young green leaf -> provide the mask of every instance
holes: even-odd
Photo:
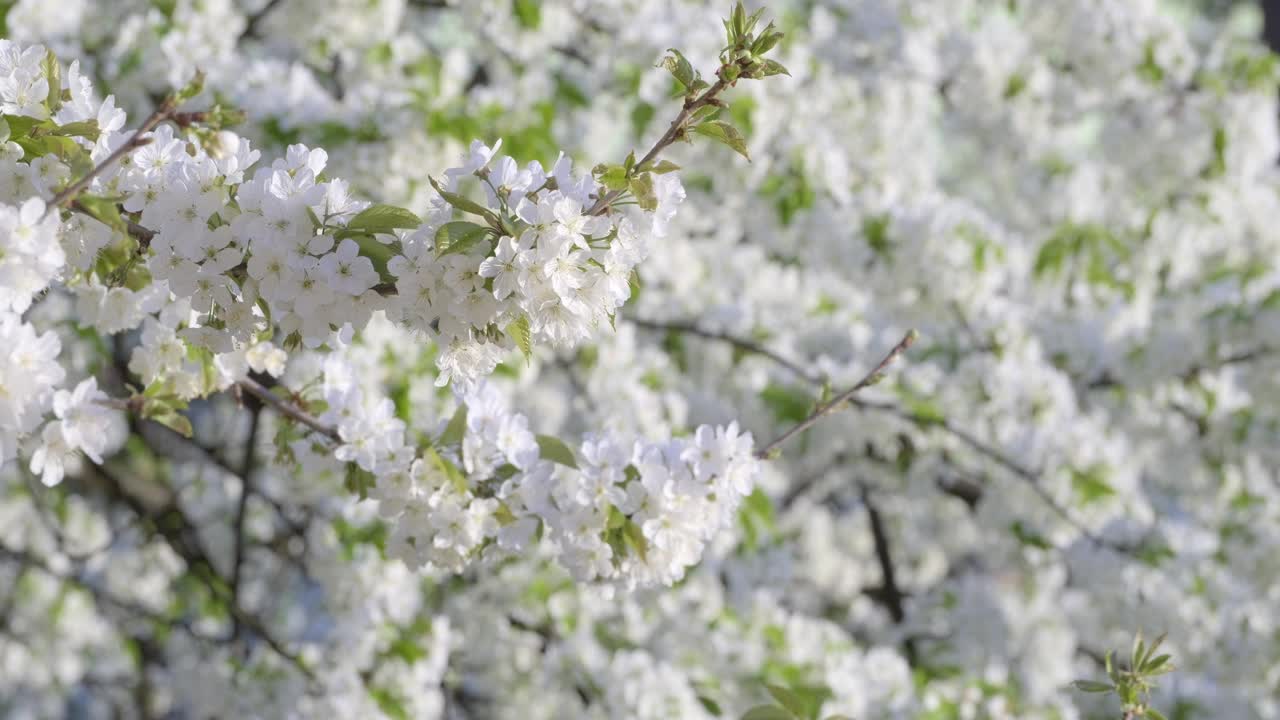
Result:
[[[60,69],[60,64],[53,50],[48,50],[43,61],[43,67],[48,85],[48,92],[45,104],[51,115],[59,110],[62,105],[62,91]]]
[[[360,212],[349,221],[346,226],[348,230],[372,234],[378,233],[389,234],[396,229],[409,229],[418,227],[423,222],[417,215],[406,209],[384,204],[375,204]]]
[[[688,89],[693,87],[698,78],[692,65],[677,49],[669,48],[670,55],[663,58],[658,66],[667,69],[675,79]]]
[[[544,435],[537,435],[536,440],[540,450],[540,456],[544,459],[576,469],[578,468],[574,454],[570,448],[562,441],[554,436]]]
[[[355,240],[359,247],[359,254],[369,259],[377,272],[382,282],[392,283],[395,279],[388,270],[388,264],[391,258],[395,257],[397,253],[394,246],[379,241],[371,235],[355,235]]]
[[[1115,688],[1113,684],[1084,680],[1076,680],[1071,684],[1074,688],[1083,692],[1096,693],[1109,692]]]
[[[743,135],[735,128],[724,121],[714,120],[709,120],[693,127],[693,132],[710,138],[728,146],[749,160],[750,158]]]
[[[528,361],[532,353],[532,341],[528,315],[521,314],[504,329],[504,333],[513,340],[522,353]]]
[[[780,63],[774,60],[766,59],[763,64],[763,67],[756,76],[762,78],[777,75],[783,75],[790,76],[789,71]]]
[[[491,228],[464,221],[454,221],[441,226],[437,231],[435,241],[437,257],[442,257],[446,255],[465,252],[485,238],[489,233],[493,232]]]
[[[465,212],[483,216],[487,219],[496,219],[497,217],[489,208],[460,194],[445,190],[434,178],[429,178],[431,185],[444,200],[454,207]]]
[[[772,684],[766,684],[766,688],[770,695],[782,706],[792,713],[798,716],[803,716],[805,713],[805,707],[801,699],[787,688]]]
[[[77,206],[95,219],[113,229],[122,233],[127,231],[127,225],[120,213],[116,199],[87,195],[82,195],[76,201]]]
[[[598,181],[610,191],[619,191],[624,189],[628,186],[627,170],[624,166],[600,164],[593,169],[593,174]]]
[[[444,446],[460,444],[464,437],[467,424],[467,419],[468,407],[464,404],[460,404],[437,442],[438,445]]]
[[[649,211],[656,210],[658,202],[652,178],[649,174],[645,173],[637,176],[630,181],[629,187],[637,202],[642,209]]]
[[[652,161],[643,163],[636,168],[639,173],[650,172],[661,175],[680,170],[680,166],[668,160],[663,159],[655,163]]]
[[[749,709],[741,718],[741,720],[799,720],[795,715],[782,707],[769,705],[763,705]]]

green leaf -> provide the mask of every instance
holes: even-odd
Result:
[[[430,183],[440,196],[452,206],[465,212],[483,216],[487,219],[497,220],[497,216],[489,208],[458,193],[446,191],[434,178],[430,178]]]
[[[359,255],[368,258],[379,276],[382,282],[393,283],[395,279],[388,270],[389,260],[398,254],[394,245],[380,242],[373,235],[361,235],[353,236],[359,248]]]
[[[541,21],[540,0],[513,0],[513,11],[520,26],[525,29],[534,30],[540,27]]]
[[[43,63],[43,68],[48,84],[48,93],[45,104],[51,114],[56,113],[62,106],[62,93],[60,67],[57,57],[52,50],[47,50]]]
[[[428,448],[424,451],[424,455],[435,468],[443,474],[456,492],[463,494],[467,492],[469,488],[466,478],[458,467],[442,456],[433,448]]]
[[[403,700],[389,690],[379,687],[369,686],[367,692],[381,711],[393,720],[410,720],[410,715],[404,704]]]
[[[13,139],[30,136],[36,127],[42,125],[48,125],[48,123],[37,118],[26,116],[3,116],[9,126],[11,131],[11,136]]]
[[[774,60],[768,59],[763,62],[763,69],[759,71],[757,77],[763,78],[778,75],[783,75],[790,76],[789,71],[780,63]]]
[[[719,705],[712,699],[703,695],[698,695],[697,698],[699,702],[709,714],[715,717],[720,717],[723,711]]]
[[[203,71],[197,70],[191,81],[177,92],[173,97],[175,107],[180,105],[195,97],[201,93],[204,87],[205,75]]]
[[[150,417],[150,419],[173,430],[186,438],[191,438],[193,434],[193,428],[189,419],[185,416],[175,410],[170,409],[162,411]]]
[[[650,172],[661,175],[680,170],[680,166],[668,160],[661,160],[656,163],[650,161],[642,164],[637,167],[637,172]]]
[[[805,714],[804,702],[788,689],[774,684],[766,684],[766,688],[770,695],[782,706],[795,715],[802,716]]]
[[[642,561],[647,561],[647,553],[648,547],[646,538],[644,536],[641,526],[632,519],[628,518],[626,523],[623,527],[623,532],[627,546],[634,550]]]
[[[464,437],[467,424],[468,407],[464,404],[460,404],[436,444],[444,446],[453,445],[461,443]]]
[[[91,120],[78,121],[55,127],[49,132],[53,135],[84,138],[91,141],[96,141],[101,133],[96,119],[90,119]]]
[[[750,709],[742,716],[741,720],[799,720],[796,716],[782,707],[767,705],[762,705]]]
[[[692,128],[693,132],[710,138],[728,146],[750,161],[750,157],[746,145],[745,139],[741,133],[731,125],[723,121],[717,120],[708,120]]]
[[[1152,708],[1147,708],[1145,712],[1146,712],[1146,717],[1152,720],[1167,720],[1165,716],[1160,712]]]
[[[692,89],[698,79],[697,74],[691,63],[685,58],[681,52],[673,48],[667,49],[671,55],[664,57],[657,66],[667,69],[675,79],[688,89]]]
[[[81,195],[76,201],[79,207],[83,209],[90,216],[117,231],[122,233],[127,232],[127,225],[120,213],[116,199],[89,195]]]
[[[775,24],[771,21],[761,33],[753,44],[751,48],[752,53],[758,56],[762,56],[777,45],[785,34],[775,30]]]
[[[564,442],[554,436],[544,435],[537,435],[536,440],[540,450],[540,457],[547,460],[572,468],[577,469],[578,467],[574,453]]]
[[[1014,537],[1023,545],[1036,548],[1042,550],[1049,550],[1054,547],[1043,535],[1034,530],[1029,528],[1019,520],[1012,523],[1009,528]]]
[[[627,169],[623,166],[614,164],[610,165],[606,164],[601,164],[593,168],[593,174],[597,180],[599,182],[611,191],[619,191],[624,189],[628,186]]]
[[[504,329],[504,333],[513,340],[522,353],[528,361],[532,353],[532,339],[528,315],[520,314]]]
[[[722,108],[715,105],[704,105],[696,110],[690,117],[689,124],[691,126],[700,124],[705,121],[719,116],[721,112]]]
[[[1100,693],[1113,691],[1114,687],[1113,684],[1094,681],[1084,680],[1077,680],[1072,683],[1072,687],[1080,691],[1090,693]]]
[[[485,238],[488,234],[492,232],[491,228],[464,221],[457,221],[443,224],[436,232],[435,241],[437,258],[452,254],[465,252]]]
[[[1099,464],[1094,464],[1082,470],[1073,468],[1070,470],[1072,486],[1082,505],[1088,505],[1102,501],[1109,497],[1116,495],[1116,491],[1106,480],[1107,466]]]
[[[633,269],[628,279],[628,287],[630,294],[628,299],[628,303],[635,302],[642,288],[642,282],[637,270]]]
[[[415,228],[423,223],[417,215],[406,209],[384,204],[375,204],[360,212],[347,223],[346,230],[357,231],[373,234],[377,233],[390,234],[396,229],[408,229]]]
[[[606,525],[606,529],[611,530],[620,529],[624,527],[628,521],[628,517],[624,514],[615,506],[611,504],[607,515]]]
[[[658,203],[651,175],[646,173],[631,179],[629,186],[638,203],[643,210],[651,211],[656,209]]]
[[[760,396],[763,402],[772,410],[776,420],[780,423],[787,424],[796,424],[806,419],[814,405],[814,400],[807,390],[797,387],[769,384],[761,391]]]
[[[376,478],[372,473],[364,470],[354,463],[348,463],[345,468],[344,487],[347,491],[356,495],[361,500],[367,499],[369,489],[376,485]]]
[[[0,144],[8,142],[11,132],[10,126],[4,116],[0,115]]]
[[[1163,654],[1145,663],[1141,671],[1146,674],[1162,674],[1170,669],[1165,667],[1166,663],[1171,659],[1171,655],[1167,654]]]

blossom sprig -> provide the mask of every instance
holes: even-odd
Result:
[[[1076,680],[1071,684],[1074,689],[1089,693],[1113,693],[1120,701],[1124,720],[1137,720],[1144,717],[1153,720],[1165,720],[1165,715],[1151,706],[1150,695],[1156,685],[1155,679],[1176,670],[1169,653],[1156,655],[1166,637],[1164,633],[1147,645],[1140,631],[1135,637],[1128,667],[1118,666],[1113,660],[1114,651],[1107,651],[1103,662],[1108,681]]]
[[[248,379],[238,385],[300,426],[302,434],[285,434],[278,443],[294,462],[317,468],[329,455],[338,461],[350,492],[378,500],[378,512],[390,525],[386,551],[415,569],[428,565],[457,573],[479,560],[527,553],[545,537],[560,563],[580,582],[603,582],[631,588],[675,583],[700,559],[707,544],[736,519],[737,508],[753,488],[759,468],[750,433],[740,433],[736,423],[720,427],[700,426],[692,437],[656,442],[609,433],[588,435],[573,449],[556,437],[533,433],[525,416],[511,411],[495,388],[482,384],[456,390],[458,409],[434,436],[419,444],[412,441],[388,398],[369,395],[357,382],[349,365],[330,355],[312,395],[277,394]],[[324,409],[317,416],[308,409],[309,402]]]
[[[636,283],[635,268],[646,257],[650,238],[661,238],[685,193],[672,163],[656,159],[663,148],[691,132],[712,136],[746,153],[741,134],[713,116],[722,103],[717,96],[740,78],[764,77],[777,71],[760,58],[781,36],[770,27],[752,37],[759,12],[747,19],[740,4],[728,25],[734,29],[716,84],[708,87],[682,60],[669,68],[690,90],[677,119],[642,160],[631,154],[623,165],[597,167],[596,177],[575,174],[563,153],[548,170],[535,161],[523,167],[477,140],[461,166],[446,170],[425,220],[407,210],[353,199],[342,180],[321,180],[327,157],[323,150],[291,145],[285,158],[245,176],[261,155],[246,140],[220,128],[241,118],[233,111],[177,112],[180,105],[200,93],[202,77],[167,97],[132,135],[100,138],[102,159],[64,186],[50,204],[78,211],[135,240],[141,259],[128,251],[109,262],[85,263],[84,273],[136,291],[158,282],[195,312],[175,329],[186,342],[220,355],[282,332],[286,349],[325,345],[333,334],[360,330],[375,311],[384,310],[440,342],[439,382],[472,382],[490,373],[508,352],[517,348],[527,356],[538,343],[569,349],[584,341],[628,299]],[[80,226],[74,243],[90,258],[112,242],[96,227]],[[463,183],[478,178],[486,202],[473,201]],[[628,192],[635,198],[636,213],[615,212],[615,206]],[[483,224],[453,217],[455,212],[479,216]]]
[[[657,159],[663,151],[676,141],[692,142],[691,133],[723,143],[750,161],[745,137],[740,130],[720,117],[720,111],[727,106],[719,95],[742,79],[762,79],[773,75],[790,74],[781,63],[764,57],[784,36],[771,22],[756,36],[754,32],[764,8],[748,16],[740,1],[724,21],[727,43],[720,53],[720,66],[715,70],[716,83],[708,83],[679,49],[671,48],[657,66],[667,69],[680,86],[683,104],[677,116],[646,154],[637,161],[633,152],[622,164],[601,164],[592,169],[593,174],[609,191],[600,195],[590,210],[591,214],[606,212],[610,206],[631,196],[644,209],[655,209],[659,203],[654,192],[654,176],[678,170],[679,165]]]

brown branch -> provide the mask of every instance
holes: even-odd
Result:
[[[342,438],[336,428],[323,424],[316,418],[295,405],[281,398],[260,383],[247,377],[237,383],[242,390],[257,398],[267,405],[271,406],[274,410],[292,420],[304,425],[336,442],[342,442]]]
[[[975,452],[1000,466],[1030,487],[1040,500],[1065,522],[1094,544],[1125,554],[1133,554],[1134,548],[1104,539],[1086,527],[1077,519],[1043,487],[1038,473],[1021,465],[980,440],[967,431],[956,426],[948,420],[922,416],[889,404],[873,403],[854,399],[851,404],[856,407],[890,414],[924,428],[937,427],[958,440]]]
[[[884,370],[909,348],[915,342],[917,335],[914,330],[908,332],[872,370],[856,384],[827,403],[821,404],[804,420],[798,423],[760,449],[756,454],[759,459],[772,459],[783,444],[792,437],[806,430],[822,418],[845,405],[855,394],[880,380]]]
[[[149,609],[130,600],[116,596],[107,590],[92,584],[78,575],[58,572],[42,559],[25,550],[14,549],[0,544],[0,557],[17,563],[24,568],[33,568],[56,580],[73,586],[89,594],[99,603],[142,618],[163,627],[177,626],[193,638],[201,641],[213,643],[225,643],[226,639],[204,634],[198,631],[190,621],[180,617],[172,617]],[[82,562],[73,558],[69,558],[74,564]],[[7,613],[0,616],[7,617]]]
[[[245,525],[249,499],[254,491],[252,480],[261,404],[257,399],[252,399],[245,404],[250,414],[250,426],[246,440],[241,468],[238,474],[241,485],[241,491],[238,499],[234,527],[234,551],[231,584],[232,602],[238,603],[241,591],[243,568],[245,557],[245,548],[246,532]],[[234,623],[233,636],[239,636],[241,632],[241,625],[237,619]]]
[[[826,382],[826,378],[775,352],[756,342],[727,333],[705,329],[691,322],[673,321],[659,321],[641,318],[624,318],[638,327],[656,331],[677,332],[693,335],[707,339],[725,342],[742,351],[765,357],[799,377],[813,384],[820,385]]]
[[[223,605],[235,621],[248,628],[280,657],[289,662],[308,679],[314,679],[314,673],[301,657],[289,650],[269,632],[259,618],[242,608],[230,595],[227,583],[218,572],[208,553],[204,548],[195,527],[172,494],[157,506],[151,506],[128,491],[120,478],[103,465],[88,464],[100,477],[110,499],[124,505],[150,526],[151,534],[164,540],[175,553],[184,560],[192,575],[202,582],[213,597]]]
[[[887,403],[872,402],[848,396],[865,386],[861,384],[842,396],[855,408],[888,414],[913,424],[923,430],[934,428],[954,437],[973,451],[1006,470],[1016,478],[1026,483],[1042,502],[1057,515],[1094,544],[1123,554],[1132,555],[1135,548],[1104,539],[1084,526],[1043,487],[1038,473],[1023,466],[947,420],[923,416]],[[662,323],[663,327],[729,343],[742,349],[752,351],[750,341],[725,334],[698,331],[693,323],[683,322]],[[813,424],[817,417],[812,417],[760,451],[757,457],[766,458],[782,441]],[[757,353],[794,372],[800,365],[769,351]],[[824,383],[810,372],[795,373],[815,385]],[[972,493],[976,488],[966,486],[965,502],[977,502]],[[829,412],[842,400],[838,399],[814,412]],[[897,356],[892,352],[872,374],[872,376]]]
[[[693,113],[703,107],[718,103],[718,95],[732,84],[723,79],[723,66],[717,71],[718,81],[696,98],[686,99],[680,111],[664,133],[659,139],[636,165],[641,166],[655,159],[664,149],[685,136],[687,124]],[[598,199],[588,211],[587,215],[599,215],[605,213],[613,202],[623,195],[623,190],[615,190],[606,193]]]
[[[176,109],[177,99],[175,95],[169,94],[124,144],[119,147],[82,177],[55,195],[48,206],[51,210],[58,207],[68,207],[82,191],[86,189],[97,176],[135,150],[150,143],[150,138],[144,136],[171,116]]]
[[[237,42],[242,41],[248,38],[259,38],[260,34],[259,27],[268,14],[270,14],[277,6],[281,4],[282,0],[268,0],[268,2],[259,10],[248,16],[246,24],[240,35],[237,39]]]

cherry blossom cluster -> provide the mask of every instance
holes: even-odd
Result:
[[[511,411],[497,388],[481,382],[458,392],[458,409],[431,446],[419,450],[406,440],[406,423],[397,417],[391,399],[369,394],[340,355],[329,355],[318,391],[326,409],[319,421],[332,423],[340,440],[332,456],[369,474],[369,495],[378,501],[378,513],[392,524],[386,552],[413,567],[432,566],[459,573],[475,560],[532,552],[541,537],[549,540],[558,559],[578,581],[618,583],[629,588],[674,583],[699,561],[708,542],[732,524],[742,499],[752,491],[759,469],[750,434],[742,434],[735,423],[722,427],[700,426],[693,437],[657,442],[611,436],[586,436],[576,452],[554,438],[534,435],[525,416]],[[296,456],[311,456],[328,441],[315,433],[291,442]]]
[[[0,310],[0,346],[7,349],[4,359],[0,360],[0,465],[18,456],[20,442],[26,440],[30,454],[30,470],[47,485],[55,485],[62,481],[66,466],[82,453],[95,462],[102,462],[103,454],[119,446],[119,432],[112,432],[120,414],[101,403],[108,398],[98,387],[94,376],[82,380],[71,390],[59,389],[67,374],[58,359],[62,343],[53,331],[39,333],[15,313]]]
[[[444,350],[439,361],[441,385],[454,376],[469,381],[488,375],[514,346],[527,352],[533,343],[569,349],[589,338],[602,323],[611,323],[618,308],[630,298],[633,269],[646,257],[649,237],[660,237],[685,193],[675,174],[654,175],[656,207],[635,216],[600,211],[606,190],[589,175],[572,173],[572,160],[562,154],[548,172],[535,160],[522,169],[511,156],[496,156],[500,141],[491,148],[474,141],[463,165],[445,170],[445,182],[433,200],[432,220],[404,238],[403,251],[388,263],[400,299],[399,308],[407,325],[436,335]],[[495,227],[449,221],[455,205],[488,217]],[[467,181],[484,189],[485,205],[459,199]]]

